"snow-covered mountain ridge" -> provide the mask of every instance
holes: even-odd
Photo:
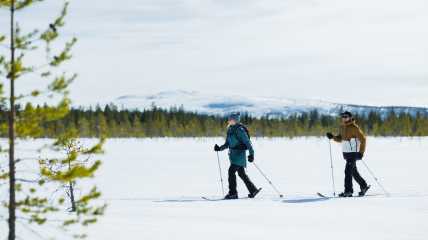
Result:
[[[428,114],[428,108],[420,107],[392,106],[371,106],[335,103],[318,100],[305,100],[275,97],[248,97],[236,95],[218,95],[208,94],[192,91],[167,91],[149,95],[126,95],[115,99],[112,103],[121,108],[142,110],[151,108],[154,106],[165,109],[169,109],[173,107],[181,107],[185,110],[204,114],[223,115],[233,112],[246,112],[255,117],[267,116],[274,117],[287,117],[292,115],[306,113],[315,110],[324,115],[336,115],[340,112],[346,110],[360,114],[366,114],[373,111],[383,114],[386,114],[393,110],[398,113],[404,112],[414,114],[418,112]]]

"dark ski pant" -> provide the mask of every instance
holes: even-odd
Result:
[[[353,193],[353,184],[352,180],[355,179],[358,184],[359,184],[361,189],[368,187],[366,182],[361,176],[358,171],[356,164],[356,160],[354,159],[347,159],[346,161],[345,174],[345,192],[349,193]]]
[[[256,191],[257,189],[253,183],[251,181],[247,175],[244,167],[233,164],[230,165],[228,172],[229,192],[229,194],[237,194],[236,172],[238,172],[239,177],[242,179],[246,186],[249,192],[252,193]]]

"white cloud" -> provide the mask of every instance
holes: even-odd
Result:
[[[127,94],[141,94],[163,90],[182,89],[206,92],[237,93],[244,95],[273,95],[303,98],[311,98],[353,103],[391,105],[428,105],[428,67],[428,28],[428,4],[423,0],[410,0],[405,2],[396,0],[361,1],[341,0],[179,0],[124,0],[119,2],[107,0],[76,0],[71,2],[71,11],[68,19],[67,36],[77,35],[80,39],[71,68],[80,73],[80,77],[73,86],[73,97],[77,103],[103,101]],[[57,6],[52,5],[52,0],[40,5],[41,11],[25,13],[23,17],[30,19],[34,25],[48,19],[45,13],[56,13]],[[8,20],[1,18],[1,27]]]

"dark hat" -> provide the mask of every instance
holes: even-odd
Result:
[[[353,116],[351,112],[347,111],[343,112],[339,115],[342,117],[348,117],[352,118]]]
[[[228,117],[228,120],[233,120],[237,122],[241,121],[240,120],[240,113],[238,112],[233,112],[235,113],[231,113]]]

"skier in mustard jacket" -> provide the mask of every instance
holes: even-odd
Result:
[[[243,180],[249,192],[248,197],[253,198],[258,194],[261,189],[256,188],[247,175],[245,171],[247,157],[246,156],[246,150],[250,151],[249,152],[248,161],[253,163],[254,159],[254,150],[251,142],[249,136],[248,131],[244,125],[240,124],[240,113],[232,113],[228,118],[228,126],[227,135],[225,143],[221,146],[215,145],[214,148],[215,151],[222,151],[229,148],[229,159],[231,163],[230,167],[228,171],[229,193],[225,197],[225,199],[237,199],[238,197],[236,178],[236,172],[238,172],[239,177]]]
[[[337,142],[342,143],[343,156],[346,161],[345,174],[345,189],[343,193],[339,194],[340,197],[353,197],[353,186],[352,182],[353,178],[355,179],[360,186],[359,196],[364,196],[370,187],[362,177],[359,173],[356,165],[356,161],[362,159],[364,155],[366,147],[366,137],[360,128],[356,123],[351,113],[347,111],[341,114],[342,122],[340,127],[340,131],[338,135],[334,135],[331,133],[326,134],[329,139],[332,139]]]

